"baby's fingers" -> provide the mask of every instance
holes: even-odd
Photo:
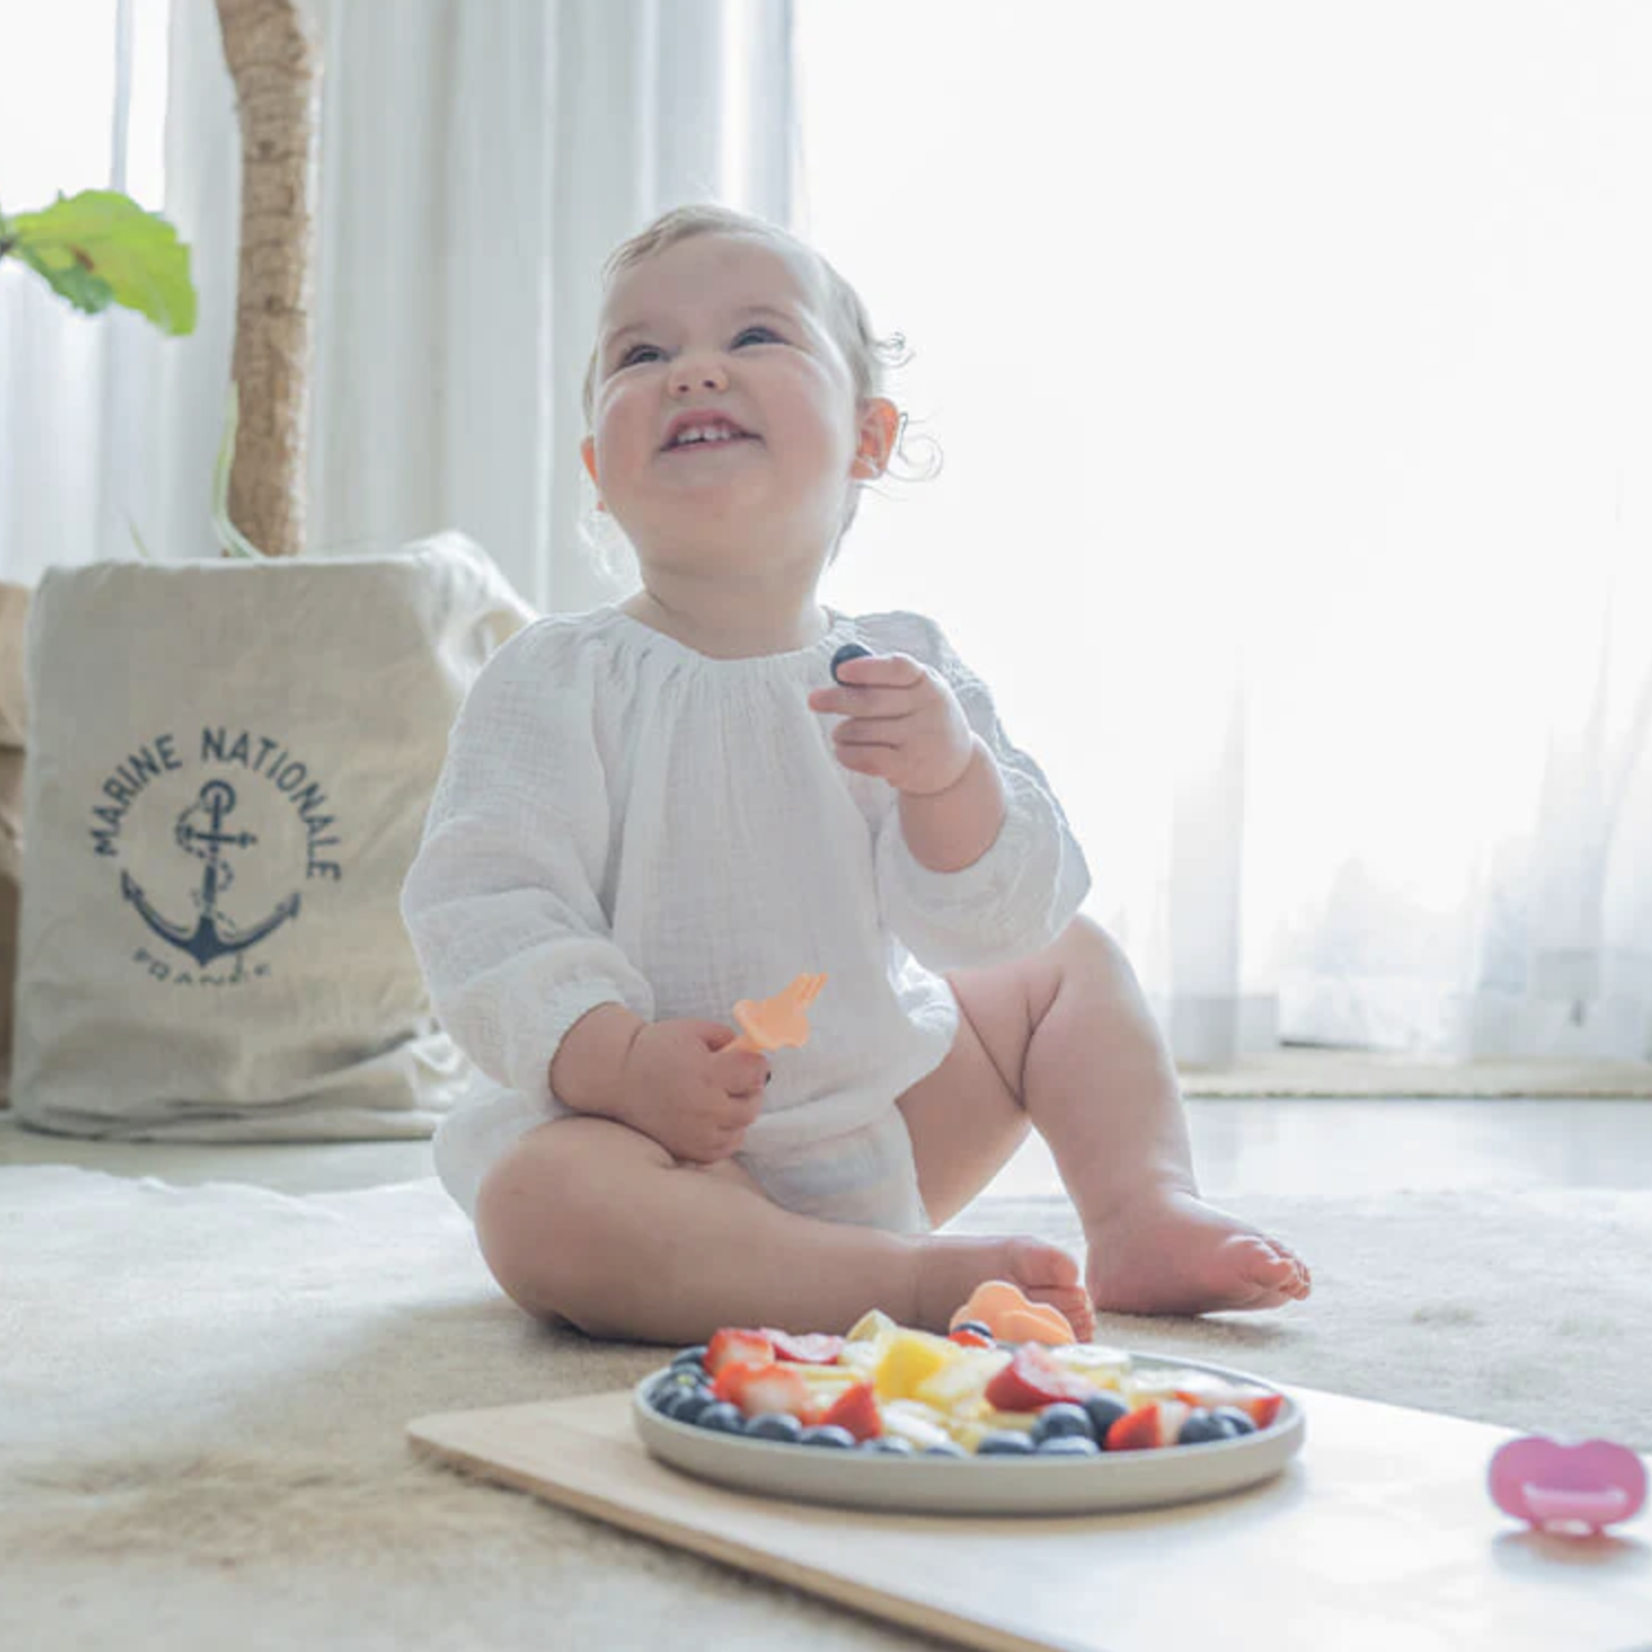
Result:
[[[683,1025],[691,1030],[711,1052],[722,1051],[741,1036],[738,1030],[723,1023],[713,1021],[685,1020]]]
[[[718,1051],[714,1059],[713,1071],[716,1081],[725,1092],[731,1095],[761,1094],[770,1070],[768,1057],[761,1052],[726,1047]]]
[[[839,684],[853,688],[883,687],[890,688],[910,687],[924,680],[929,674],[927,668],[911,656],[899,652],[884,656],[864,655],[846,660],[834,672],[835,679]]]
[[[888,688],[820,688],[810,693],[808,703],[811,709],[818,712],[856,718],[886,720],[910,716],[921,702],[914,687]]]

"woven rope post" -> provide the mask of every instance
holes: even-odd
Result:
[[[269,557],[297,556],[305,539],[305,482],[319,124],[320,55],[298,0],[216,0],[228,68],[235,84],[242,149],[242,196],[236,317],[232,369],[239,400],[239,428],[229,484],[229,519],[253,545]]]

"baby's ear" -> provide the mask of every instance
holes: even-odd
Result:
[[[871,398],[861,405],[857,451],[852,473],[859,479],[872,479],[882,475],[888,467],[900,426],[900,414],[894,404],[886,398]]]
[[[597,507],[598,511],[605,511],[606,507],[601,497],[597,474],[595,454],[594,437],[587,436],[581,443],[580,450],[584,466],[594,486],[598,489]]]

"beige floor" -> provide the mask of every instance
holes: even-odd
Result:
[[[1378,1193],[1393,1189],[1468,1189],[1548,1187],[1652,1188],[1652,1101],[1641,1099],[1423,1100],[1405,1099],[1190,1099],[1187,1104],[1201,1186],[1213,1198],[1248,1193]],[[24,1130],[0,1113],[0,1165],[68,1164],[130,1177],[152,1176],[174,1183],[239,1180],[293,1193],[347,1189],[431,1175],[428,1143],[403,1142],[262,1146],[191,1146],[87,1141]],[[1048,1150],[1034,1137],[1000,1174],[993,1191],[1020,1196],[1061,1191]]]

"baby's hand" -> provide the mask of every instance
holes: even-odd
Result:
[[[760,1110],[770,1066],[765,1055],[728,1048],[739,1035],[734,1029],[716,1022],[676,1019],[644,1025],[630,1044],[622,1068],[620,1117],[628,1124],[653,1138],[680,1160],[706,1164],[725,1159],[739,1149],[747,1129]]]
[[[961,779],[973,756],[972,732],[954,692],[944,679],[908,655],[864,656],[845,661],[838,669],[839,686],[812,691],[808,703],[817,712],[841,714],[845,719],[832,730],[837,759],[847,769],[881,778],[903,793],[919,797],[945,791]]]

